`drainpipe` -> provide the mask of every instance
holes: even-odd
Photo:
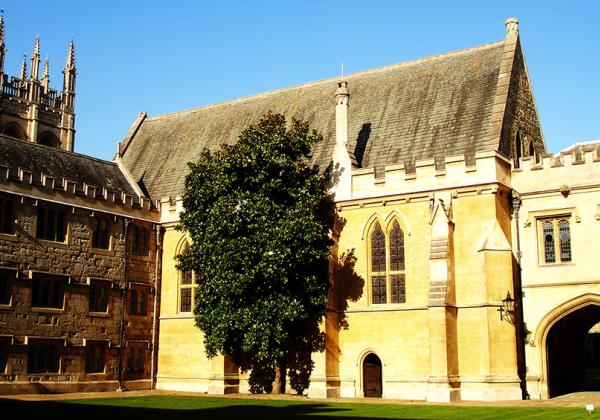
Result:
[[[512,200],[513,216],[516,228],[516,250],[515,254],[517,263],[514,288],[515,296],[515,308],[516,312],[515,327],[515,331],[517,339],[517,355],[520,360],[518,364],[518,374],[521,380],[523,397],[525,399],[529,399],[529,395],[527,391],[526,375],[525,337],[525,327],[523,309],[522,271],[521,262],[522,254],[520,240],[520,232],[519,213],[522,202],[521,196],[516,190],[512,190]]]
[[[124,391],[125,389],[122,384],[123,378],[123,362],[124,336],[125,313],[127,276],[128,256],[128,230],[131,219],[124,217],[124,254],[123,258],[124,262],[123,267],[123,277],[121,285],[121,304],[120,325],[119,336],[118,359],[118,383],[119,385],[117,391]]]
[[[158,329],[159,325],[158,321],[159,311],[159,292],[161,285],[162,248],[162,235],[163,231],[160,224],[155,224],[156,239],[155,241],[156,245],[155,262],[154,285],[153,315],[152,338],[151,363],[151,389],[156,389],[157,347]]]

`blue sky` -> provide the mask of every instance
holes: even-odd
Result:
[[[65,1],[3,1],[8,53],[5,69],[8,74],[18,75],[23,53],[30,57],[35,36],[40,35],[42,60],[47,53],[50,63],[51,88],[62,89],[62,74],[69,41],[73,38],[76,44],[78,72],[76,106],[76,151],[111,160],[119,142],[139,112],[144,111],[151,115],[173,112],[338,75],[342,63],[348,73],[497,41],[504,38],[504,19],[514,16],[519,19],[521,38],[547,145],[553,153],[575,142],[600,139],[600,1],[429,1],[240,1]]]

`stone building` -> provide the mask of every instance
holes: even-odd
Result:
[[[222,143],[234,143],[243,129],[270,111],[307,121],[325,137],[313,151],[311,163],[323,170],[333,164],[341,170],[334,189],[337,212],[343,223],[334,227],[329,312],[322,325],[327,337],[326,350],[313,356],[315,364],[308,396],[375,397],[436,401],[546,398],[577,390],[600,388],[600,280],[594,267],[600,224],[600,143],[579,144],[554,156],[546,149],[515,19],[507,19],[505,38],[489,44],[349,75],[342,80],[329,79],[181,112],[151,117],[142,112],[120,144],[113,163],[72,153],[76,67],[73,44],[68,54],[63,91],[60,95],[24,69],[19,78],[2,77],[0,156],[0,346],[0,391],[134,388],[141,387],[214,393],[248,392],[247,379],[227,357],[205,358],[202,333],[194,326],[192,311],[196,286],[195,273],[177,271],[174,258],[188,249],[189,239],[177,229],[187,165],[204,148],[215,149]],[[350,252],[357,260],[352,267],[339,266]],[[32,57],[40,57],[38,40]],[[52,132],[51,141],[39,133]]]
[[[187,237],[176,229],[187,162],[205,147],[214,149],[222,142],[234,142],[242,129],[269,110],[305,120],[324,135],[324,142],[314,149],[311,162],[323,169],[333,163],[340,166],[342,176],[335,187],[337,211],[346,224],[337,231],[333,262],[352,250],[356,255],[355,276],[348,279],[333,271],[330,307],[345,315],[349,328],[340,328],[334,313],[323,322],[327,337],[326,352],[314,355],[315,368],[307,395],[352,397],[377,396],[434,401],[520,399],[524,394],[523,340],[517,340],[518,329],[497,314],[508,292],[514,297],[517,266],[513,251],[512,171],[523,156],[539,161],[546,151],[518,35],[518,21],[510,18],[506,23],[506,38],[491,44],[350,75],[342,81],[325,80],[183,112],[151,117],[141,113],[120,146],[118,155],[136,180],[142,180],[152,198],[161,198],[161,223],[165,229],[162,269],[161,308],[157,387],[163,389],[192,390],[213,393],[247,391],[247,381],[226,358],[205,359],[201,334],[194,325],[190,302],[194,294],[193,280],[176,270],[174,257],[186,250]]]
[[[19,392],[53,392],[149,388],[154,363],[155,345],[154,322],[158,296],[156,264],[158,211],[118,162],[109,162],[74,153],[74,104],[76,68],[73,42],[69,47],[62,94],[49,88],[47,61],[41,83],[38,79],[39,42],[36,38],[30,76],[26,71],[25,63],[19,79],[1,74],[0,133],[0,394]],[[0,72],[3,67],[5,49],[2,18],[0,25]]]
[[[520,284],[522,288],[527,390],[531,398],[547,398],[577,391],[600,389],[600,342],[598,338],[600,315],[600,277],[596,266],[599,250],[597,239],[600,232],[600,141],[574,145],[555,155],[536,160],[523,158],[519,167],[512,170],[512,186],[516,190],[514,207],[519,221],[514,241],[521,268]]]

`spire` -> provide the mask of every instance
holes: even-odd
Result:
[[[39,36],[36,36],[34,44],[34,47],[31,59],[31,74],[30,78],[33,80],[37,80],[38,79],[39,71],[40,57],[39,50]]]
[[[46,56],[43,69],[43,73],[41,81],[41,83],[46,93],[48,91],[49,87],[49,81],[50,83],[49,76],[49,61],[47,56]]]

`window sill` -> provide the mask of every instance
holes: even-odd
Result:
[[[111,316],[111,313],[108,311],[104,312],[94,311],[89,311],[89,313],[88,313],[90,317],[105,318],[107,318]]]
[[[573,266],[577,265],[573,262],[569,262],[561,263],[563,262],[559,262],[557,263],[540,263],[539,262],[538,267],[542,268],[543,267],[555,267]]]
[[[116,254],[115,253],[114,249],[97,248],[91,247],[91,251],[96,254],[108,256],[113,256]]]
[[[3,240],[14,241],[18,241],[18,239],[16,233],[12,233],[14,234],[0,232],[0,239]]]
[[[46,372],[34,373],[28,372],[25,374],[29,377],[56,377],[62,375],[60,372]]]
[[[43,239],[37,239],[39,242],[47,247],[51,247],[67,249],[69,248],[69,244],[68,242],[64,242],[54,241]]]
[[[55,308],[37,307],[33,307],[33,305],[30,309],[31,312],[40,313],[50,313],[61,314],[65,312],[65,308]]]

